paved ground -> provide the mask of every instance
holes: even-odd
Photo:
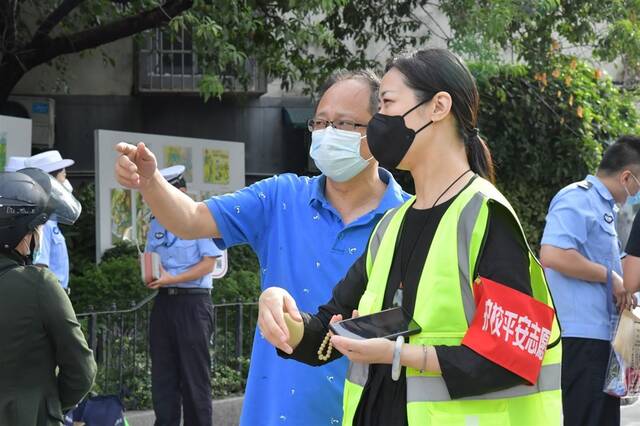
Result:
[[[234,426],[238,424],[239,417],[242,401],[242,397],[239,397],[222,400],[214,401],[214,426]],[[640,401],[630,406],[622,407],[621,412],[621,426],[640,426]],[[131,426],[152,426],[154,418],[151,411],[143,412],[127,412],[127,418]]]
[[[213,410],[214,416],[213,420],[214,426],[238,426],[243,397],[235,397],[226,399],[213,401]],[[153,426],[155,418],[152,411],[130,411],[125,414],[130,426]]]
[[[634,404],[630,406],[622,407],[621,410],[621,426],[640,426],[640,400]]]

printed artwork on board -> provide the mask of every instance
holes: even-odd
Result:
[[[184,178],[187,183],[193,182],[192,163],[192,151],[191,147],[175,146],[164,146],[164,157],[165,167],[169,167],[175,165],[181,165],[185,166]]]
[[[136,231],[137,241],[143,248],[146,244],[146,239],[150,224],[152,214],[150,209],[143,199],[142,195],[138,192],[136,192]]]
[[[111,189],[111,226],[112,244],[119,241],[132,239],[132,220],[131,205],[132,199],[130,190],[120,189]]]
[[[204,182],[209,184],[228,185],[230,181],[229,162],[229,153],[227,150],[219,149],[204,149]]]

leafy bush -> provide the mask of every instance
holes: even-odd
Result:
[[[125,243],[118,243],[115,247],[105,252],[102,262],[98,265],[87,262],[80,274],[72,275],[70,281],[71,293],[70,297],[77,313],[94,310],[112,310],[114,306],[121,309],[130,307],[148,296],[152,292],[141,282],[139,264],[136,251],[133,245]]]
[[[73,192],[75,197],[79,200],[82,206],[82,213],[79,219],[73,226],[59,224],[65,237],[69,252],[71,280],[74,275],[81,274],[88,264],[95,264],[96,246],[95,184],[84,184]]]
[[[558,190],[570,183],[582,179],[589,173],[595,173],[604,146],[621,135],[640,132],[639,117],[630,94],[621,92],[601,71],[575,59],[563,58],[547,73],[533,73],[523,65],[490,66],[474,65],[472,69],[477,79],[481,102],[479,126],[482,135],[486,137],[496,163],[498,186],[512,202],[521,220],[530,242],[535,246],[539,243],[549,202]]]

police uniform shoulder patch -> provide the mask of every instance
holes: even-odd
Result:
[[[585,190],[589,190],[593,185],[593,183],[586,180],[584,180],[578,183],[577,184],[578,187]]]
[[[156,232],[155,234],[155,238],[157,239],[161,239],[164,238],[165,234],[162,232]]]

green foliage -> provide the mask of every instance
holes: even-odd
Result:
[[[95,263],[96,249],[96,244],[95,231],[96,227],[95,208],[95,185],[91,183],[83,185],[74,191],[74,195],[80,202],[82,206],[82,213],[79,219],[73,226],[59,225],[62,231],[65,236],[70,257],[70,271],[72,275],[81,273],[89,265]]]
[[[215,364],[212,374],[212,390],[214,398],[220,398],[232,395],[242,394],[245,389],[249,366],[249,358],[237,358],[226,364]],[[232,367],[233,364],[237,367]]]
[[[205,75],[199,87],[205,98],[221,95],[234,76],[245,86],[251,78],[246,66],[248,58],[255,59],[263,71],[272,77],[281,79],[283,89],[298,84],[313,88],[329,73],[338,68],[355,68],[380,66],[374,57],[381,52],[395,52],[422,44],[428,39],[428,35],[418,36],[414,34],[421,23],[408,18],[419,2],[415,0],[377,0],[365,2],[342,0],[301,0],[280,1],[248,0],[182,0],[168,3],[184,3],[188,8],[166,24],[159,21],[153,26],[165,26],[175,39],[181,37],[184,29],[198,56],[198,65]],[[87,31],[97,30],[100,39],[103,26],[125,18],[134,18],[144,11],[155,9],[159,4],[157,0],[133,0],[118,2],[107,0],[87,0],[78,3],[55,27],[54,36],[70,39]],[[35,30],[60,3],[56,0],[27,0],[18,4],[10,16],[17,16],[17,38],[19,51],[32,40]],[[52,62],[58,72],[65,73],[67,63],[63,56]],[[11,41],[4,30],[0,32],[0,47]],[[367,47],[377,43],[381,51],[368,56]],[[113,65],[113,59],[102,52],[104,66]],[[51,58],[42,57],[42,62],[48,62]],[[6,24],[0,22],[0,31]]]
[[[233,77],[246,86],[250,80],[246,62],[253,59],[270,77],[279,78],[284,89],[297,85],[312,90],[332,71],[341,68],[381,67],[381,62],[403,50],[419,48],[432,38],[439,38],[454,50],[480,61],[500,61],[506,52],[539,70],[547,68],[557,56],[581,50],[584,55],[594,55],[595,59],[612,62],[621,59],[632,77],[640,72],[640,0],[595,1],[543,0],[449,0],[438,2],[411,0],[296,0],[280,1],[248,0],[183,0],[187,9],[167,23],[157,21],[154,26],[165,26],[173,38],[181,38],[184,30],[198,55],[198,65],[204,72],[199,88],[205,99],[221,95],[232,83]],[[134,17],[158,6],[157,0],[131,0],[119,2],[108,0],[87,0],[80,3],[54,27],[53,36],[70,39],[89,30],[100,31],[103,25]],[[19,3],[9,16],[17,16],[16,32],[2,31],[4,23],[0,21],[0,47],[17,42],[16,52],[26,51],[35,29],[60,3],[55,0],[27,0]],[[66,62],[59,57],[53,62],[61,76],[66,71]],[[113,66],[114,60],[102,51],[104,66]],[[64,81],[59,81],[60,88],[65,89]]]
[[[226,276],[219,280],[214,282],[213,303],[244,301],[252,302],[257,300],[260,294],[260,268],[257,258],[251,248],[247,245],[230,247],[228,254],[229,256],[229,268]]]
[[[536,73],[523,65],[492,67],[481,65],[471,66],[477,79],[481,102],[479,125],[482,136],[486,137],[497,167],[498,186],[512,202],[522,222],[530,242],[535,245],[539,243],[549,202],[558,190],[570,183],[584,178],[586,174],[595,172],[601,155],[603,145],[614,140],[620,135],[640,132],[640,119],[630,94],[622,92],[598,70],[576,60],[564,59],[557,61],[551,73]]]
[[[94,310],[110,310],[115,306],[120,309],[128,308],[150,295],[151,291],[142,283],[137,254],[134,246],[127,243],[118,243],[115,247],[105,252],[102,262],[98,265],[87,263],[81,273],[72,275],[70,279],[70,286],[72,290],[70,297],[77,313]]]
[[[503,48],[514,53],[518,59],[522,60],[536,69],[545,69],[563,54],[581,51],[587,56],[593,55],[595,59],[612,62],[621,58],[632,74],[639,75],[640,71],[640,0],[599,1],[593,0],[543,0],[539,1],[507,0],[448,0],[440,3],[440,9],[448,16],[452,32],[449,39],[451,47],[479,59],[488,52],[501,52]]]

